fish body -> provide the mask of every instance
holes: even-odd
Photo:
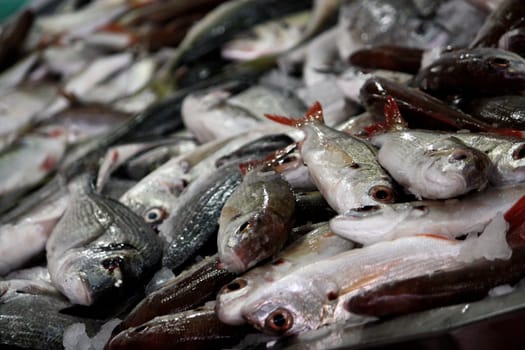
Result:
[[[55,227],[46,245],[48,266],[53,284],[74,304],[90,305],[100,298],[112,292],[121,291],[134,285],[139,280],[145,277],[159,261],[162,253],[160,240],[151,228],[139,217],[119,202],[103,197],[95,193],[86,176],[81,176],[70,185],[71,192],[69,205],[62,217]]]
[[[430,236],[406,237],[390,242],[383,242],[370,246],[341,253],[329,258],[313,262],[276,281],[271,283],[248,298],[242,308],[242,315],[251,324],[263,332],[274,335],[291,335],[318,328],[326,324],[342,321],[361,323],[368,319],[353,315],[344,309],[348,300],[360,290],[365,290],[384,283],[430,273],[443,268],[457,266],[461,264],[457,259],[461,245],[455,241]]]
[[[331,220],[330,225],[331,229],[337,234],[365,245],[369,245],[377,242],[424,233],[431,233],[451,237],[456,237],[474,232],[478,234],[495,217],[498,212],[506,212],[525,192],[525,187],[521,185],[516,187],[496,188],[490,188],[463,198],[443,201],[429,201],[400,203],[361,210],[350,211]]]
[[[217,238],[219,257],[225,268],[232,272],[241,273],[263,260],[276,254],[282,247],[286,241],[291,230],[295,211],[295,198],[290,186],[279,174],[263,165],[246,173],[241,184],[231,195],[223,206],[219,222],[219,229]]]
[[[410,192],[420,198],[437,199],[453,198],[474,190],[481,190],[487,185],[492,163],[486,154],[481,151],[466,145],[460,140],[448,134],[441,134],[430,132],[408,131],[391,132],[374,137],[372,143],[380,148],[378,154],[378,161],[398,183],[402,185]]]
[[[303,119],[295,121],[279,116],[267,116],[276,121],[296,125],[306,134],[301,146],[301,154],[303,161],[307,166],[314,182],[329,204],[336,212],[341,213],[353,208],[382,203],[390,203],[394,201],[395,195],[391,178],[381,167],[377,161],[375,149],[366,142],[344,133],[328,127],[323,124],[322,110],[320,104],[314,104]]]

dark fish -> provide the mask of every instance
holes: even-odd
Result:
[[[243,326],[231,326],[220,322],[213,309],[196,309],[158,317],[139,326],[127,329],[116,336],[109,342],[107,350],[120,350],[146,349],[157,350],[166,349],[191,350],[228,348],[236,344],[249,333],[254,331],[251,327]]]
[[[33,23],[34,17],[33,11],[25,10],[15,17],[9,23],[4,25],[0,30],[0,71],[5,69],[17,60],[22,51],[25,40],[29,33]]]
[[[121,293],[130,289],[138,281],[146,277],[161,258],[161,242],[153,230],[138,216],[119,202],[96,194],[85,175],[73,182],[70,188],[70,203],[64,214],[54,229],[46,245],[48,266],[53,284],[74,304],[90,305],[99,299],[113,293]]]
[[[518,95],[506,95],[502,96],[471,98],[466,98],[459,102],[459,107],[465,112],[471,115],[481,121],[499,128],[511,128],[521,130],[525,130],[525,97]]]
[[[235,275],[219,267],[218,255],[214,255],[203,260],[182,273],[162,287],[144,298],[128,315],[117,328],[115,333],[119,332],[131,327],[136,327],[158,316],[181,312],[198,306],[209,300],[213,299],[220,288],[233,279]]]
[[[421,66],[421,62],[424,51],[422,49],[392,45],[381,45],[359,50],[355,52],[350,56],[349,61],[352,64],[363,68],[378,69],[383,69],[404,72],[412,74],[417,74]]]
[[[497,7],[487,18],[485,22],[478,32],[475,38],[470,45],[471,48],[478,47],[496,47],[502,35],[509,30],[525,24],[525,8],[522,1],[518,0],[506,0]]]
[[[417,89],[407,87],[382,78],[377,77],[368,80],[363,86],[360,92],[360,97],[362,102],[370,112],[378,116],[384,116],[384,107],[387,100],[388,96],[392,96],[397,104],[403,118],[407,121],[410,128],[416,128],[440,130],[452,130],[467,129],[473,131],[494,131],[501,134],[518,135],[510,130],[498,130],[491,125],[478,120],[469,115],[462,112],[451,107],[442,101],[432,96]]]
[[[415,85],[424,91],[433,95],[452,95],[457,93],[467,95],[499,95],[507,93],[515,93],[525,89],[525,59],[514,53],[495,48],[475,48],[446,52],[419,72],[415,79]]]

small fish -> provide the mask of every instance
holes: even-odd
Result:
[[[250,328],[244,326],[238,327],[227,325],[219,321],[213,308],[201,308],[157,317],[136,327],[129,328],[112,338],[108,345],[108,350],[154,349],[159,350],[165,349],[198,350],[205,350],[213,348],[229,348],[240,342],[246,335],[252,332]]]
[[[74,304],[90,305],[109,293],[127,289],[146,276],[161,258],[161,243],[159,238],[143,220],[119,202],[103,197],[95,193],[86,176],[81,176],[70,184],[70,201],[68,207],[53,231],[46,245],[48,268],[54,285]]]
[[[263,260],[276,254],[282,247],[288,238],[294,220],[295,208],[295,199],[290,185],[277,173],[265,164],[247,171],[240,185],[231,195],[223,206],[219,220],[219,229],[217,238],[219,257],[226,270],[236,273],[241,273]]]
[[[489,158],[484,152],[468,146],[459,139],[449,134],[441,134],[432,132],[407,130],[396,132],[390,132],[374,137],[371,143],[380,148],[378,152],[378,161],[389,173],[395,180],[418,198],[437,199],[444,199],[453,198],[475,190],[482,190],[487,184],[492,164]]]
[[[491,188],[460,199],[441,201],[429,201],[400,203],[378,207],[365,207],[351,211],[333,218],[330,222],[331,229],[337,234],[365,245],[369,245],[382,241],[395,239],[399,237],[410,236],[423,233],[432,233],[450,237],[456,237],[474,232],[481,232],[486,225],[495,217],[496,213],[507,211],[525,192],[525,187],[521,185],[516,187],[496,188]]]
[[[368,205],[376,205],[382,203],[391,203],[395,201],[395,193],[392,181],[386,172],[381,168],[376,158],[376,151],[366,142],[349,135],[323,125],[323,114],[320,104],[316,103],[309,110],[302,119],[294,120],[280,116],[266,115],[270,119],[288,125],[294,125],[305,132],[305,138],[301,146],[301,154],[304,162],[308,167],[313,180],[331,207],[338,213],[342,213],[352,208],[356,208]]]
[[[327,223],[309,232],[296,240],[280,252],[271,263],[254,268],[224,286],[218,294],[216,307],[218,318],[227,324],[238,325],[246,322],[241,315],[241,310],[247,299],[257,291],[266,288],[269,282],[275,281],[312,262],[326,258],[351,249],[354,247],[354,243],[348,240],[342,238],[332,233],[329,229]]]
[[[414,81],[415,85],[424,91],[433,95],[453,94],[457,93],[464,94],[500,95],[507,93],[515,93],[525,89],[525,59],[515,53],[495,48],[477,48],[459,50],[443,53],[440,57],[420,71]]]

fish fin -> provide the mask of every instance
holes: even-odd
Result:
[[[244,176],[250,171],[262,163],[264,162],[260,160],[252,160],[250,161],[244,162],[239,164],[239,169],[242,175],[243,176]]]
[[[311,122],[317,122],[324,123],[324,118],[321,104],[317,100],[307,111],[303,117],[299,119],[294,119],[278,115],[270,114],[265,114],[265,117],[271,120],[282,124],[287,125],[298,127],[306,123]]]
[[[509,224],[509,231],[519,226],[525,222],[525,194],[504,214],[504,218]]]
[[[385,121],[381,122],[368,126],[364,128],[365,132],[370,136],[372,136],[389,131],[400,130],[406,129],[408,127],[407,123],[402,116],[398,106],[394,98],[390,95],[386,96],[386,101],[384,105],[384,113]]]
[[[519,130],[514,129],[502,128],[496,128],[492,130],[489,130],[493,132],[496,134],[503,136],[508,136],[512,137],[525,138],[524,132]]]
[[[440,239],[448,241],[457,241],[454,239],[452,239],[446,236],[438,234],[428,233],[423,233],[421,234],[417,234],[414,236],[418,236],[431,238]]]

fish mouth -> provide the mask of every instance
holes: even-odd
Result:
[[[56,276],[54,273],[51,277],[54,285],[74,304],[89,306],[94,302],[88,279],[84,272],[76,270],[74,268],[78,259],[79,253],[76,254],[69,254],[62,258],[57,267],[54,271],[57,271]]]
[[[247,268],[247,264],[244,261],[239,255],[234,252],[230,252],[229,254],[225,254],[221,257],[221,261],[223,264],[226,270],[227,270],[234,273],[240,273],[244,272]]]

